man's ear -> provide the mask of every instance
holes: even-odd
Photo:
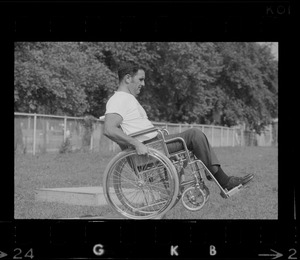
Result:
[[[128,74],[126,75],[125,76],[125,81],[128,85],[131,81],[131,76],[132,75]]]

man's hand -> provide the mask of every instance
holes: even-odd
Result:
[[[138,155],[147,155],[149,154],[149,150],[147,146],[140,142],[135,146],[136,151]]]

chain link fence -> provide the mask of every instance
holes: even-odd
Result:
[[[93,121],[91,127],[87,127],[86,118],[35,114],[20,113],[14,112],[14,146],[15,152],[30,153],[34,155],[39,153],[54,152],[64,152],[64,150],[69,150],[73,151],[80,150],[86,150],[108,154],[119,150],[119,146],[103,135],[103,121],[99,120]],[[184,124],[164,123],[154,122],[153,124],[160,128],[166,128],[170,134],[182,132],[193,127],[201,129],[205,134],[213,147],[228,146],[238,146],[251,145],[272,146],[272,129],[259,136],[252,132],[250,134],[239,127],[232,128],[209,125],[202,125],[196,124],[192,125]]]

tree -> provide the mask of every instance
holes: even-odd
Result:
[[[30,112],[55,114],[63,111],[68,114],[79,114],[86,109],[88,105],[85,101],[85,95],[80,86],[81,79],[78,72],[78,60],[84,58],[76,50],[76,45],[73,43],[47,43],[39,44],[30,43],[22,45],[21,49],[16,48],[15,71],[15,110]]]
[[[94,43],[81,43],[80,47],[87,57],[87,60],[83,66],[81,76],[84,80],[82,83],[82,87],[86,95],[86,101],[89,105],[85,112],[87,114],[92,115],[95,117],[99,117],[105,113],[105,105],[108,99],[116,88],[118,84],[116,72],[111,70],[108,65],[105,61],[105,56],[103,53],[101,48]]]
[[[149,106],[155,104],[155,108],[150,109],[150,115],[152,118],[164,121],[193,123],[200,122],[203,117],[209,112],[210,105],[206,94],[209,90],[205,87],[214,81],[214,76],[218,70],[218,58],[215,54],[213,45],[209,43],[174,43],[153,43],[149,45],[159,56],[154,60],[153,69],[147,74],[150,80],[147,79],[147,87],[145,91],[148,96],[152,96],[152,100],[148,102]],[[147,100],[143,100],[147,105]]]
[[[223,107],[222,120],[222,124],[226,124],[230,126],[242,121],[246,123],[247,127],[254,130],[258,133],[263,129],[265,125],[269,124],[271,119],[277,112],[277,65],[272,56],[270,50],[255,43],[216,43],[217,49],[223,58],[223,68],[219,75],[215,85],[219,87],[223,93],[222,106]]]
[[[272,118],[277,117],[278,109],[278,65],[271,53],[270,46],[244,42],[227,43],[169,42],[45,42],[23,43],[17,42],[15,46],[15,111],[54,114],[63,114],[73,116],[89,116],[99,117],[105,113],[105,106],[108,99],[118,87],[117,71],[118,64],[123,61],[132,61],[146,69],[146,84],[138,98],[146,110],[150,120],[159,121],[216,124],[231,126],[245,121],[248,128],[259,132]]]
[[[80,116],[90,112],[96,113],[98,107],[94,103],[101,104],[101,100],[96,100],[99,95],[93,95],[96,93],[100,93],[102,100],[106,95],[105,90],[112,88],[116,80],[116,75],[111,72],[107,67],[96,59],[95,54],[88,44],[83,46],[79,43],[57,42],[59,43],[28,43],[16,44],[15,49],[15,110],[20,111],[53,114],[64,114],[74,116]],[[102,96],[103,91],[105,95]]]

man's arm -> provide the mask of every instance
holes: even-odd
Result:
[[[105,116],[104,131],[104,135],[108,137],[108,138],[121,145],[125,145],[130,146],[136,149],[138,155],[149,154],[148,147],[146,146],[141,142],[136,139],[129,136],[124,133],[119,127],[122,121],[122,117],[118,114],[112,113],[110,114],[106,114]]]

